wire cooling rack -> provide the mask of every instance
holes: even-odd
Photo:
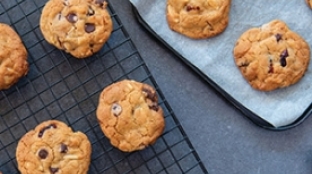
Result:
[[[29,53],[28,59],[30,66],[30,70],[27,76],[23,78],[15,85],[8,90],[0,91],[0,170],[5,174],[19,173],[15,156],[16,148],[19,139],[27,132],[43,121],[51,119],[61,120],[72,127],[74,131],[82,131],[87,135],[92,145],[92,153],[89,173],[96,174],[106,173],[111,174],[131,173],[136,174],[159,173],[178,174],[182,173],[197,174],[208,173],[191,144],[189,140],[157,85],[118,17],[110,4],[108,8],[113,20],[114,29],[110,38],[101,51],[89,58],[79,60],[61,51],[50,45],[44,40],[39,28],[39,21],[42,9],[47,0],[0,0],[0,22],[9,24],[15,29],[22,39]],[[95,114],[99,95],[103,88],[112,83],[127,78],[147,83],[156,88],[160,99],[159,103],[164,110],[166,125],[163,135],[157,140],[155,144],[141,151],[126,153],[122,152],[111,146],[108,140],[102,132],[97,122]]]

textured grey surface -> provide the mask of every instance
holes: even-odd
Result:
[[[124,0],[110,1],[130,35],[130,36],[152,73],[165,96],[200,156],[210,174],[226,174],[230,173],[245,174],[255,174],[259,173],[274,174],[278,173],[289,174],[308,174],[312,173],[312,136],[310,132],[312,131],[312,121],[310,117],[300,125],[287,131],[277,132],[266,130],[257,126],[242,115],[239,111],[223,98],[218,93],[177,57],[174,55],[153,37],[137,22],[133,13],[129,2]]]

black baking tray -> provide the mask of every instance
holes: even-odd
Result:
[[[255,113],[251,111],[239,102],[229,94],[225,91],[210,78],[199,69],[190,62],[178,52],[169,44],[165,41],[150,27],[146,21],[142,18],[137,9],[133,4],[132,8],[138,22],[153,36],[164,45],[189,67],[193,70],[203,79],[210,85],[223,97],[228,101],[236,108],[246,117],[254,123],[259,126],[266,129],[276,131],[280,131],[287,130],[294,127],[298,126],[300,124],[308,117],[312,114],[312,102],[309,106],[303,113],[303,114],[290,124],[283,126],[279,127],[275,127]]]
[[[92,151],[90,168],[88,173],[93,174],[119,174],[123,173],[136,174],[158,173],[163,174],[178,174],[182,173],[193,174],[203,174],[208,173],[176,117],[147,67],[111,5],[107,6],[113,20],[114,28],[111,36],[108,41],[98,53],[86,59],[77,59],[68,54],[53,47],[44,40],[39,28],[39,21],[42,9],[47,0],[0,0],[0,22],[8,24],[14,28],[23,40],[29,54],[28,59],[30,66],[29,74],[8,90],[0,91],[0,170],[5,174],[14,174],[19,173],[15,156],[16,148],[19,139],[27,132],[43,121],[53,119],[61,120],[72,127],[74,131],[82,131],[87,135],[92,145]],[[159,97],[159,103],[164,110],[166,126],[164,132],[155,144],[143,150],[130,153],[122,152],[112,146],[102,132],[96,119],[95,112],[100,92],[108,85],[122,79],[132,79],[149,84],[156,89]]]

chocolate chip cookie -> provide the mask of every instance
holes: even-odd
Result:
[[[293,31],[292,32],[282,20],[274,20],[266,24],[265,24],[258,28],[252,28],[243,33],[237,41],[233,51],[236,64],[244,77],[250,84],[254,88],[263,91],[270,91],[278,88],[282,88],[294,84],[300,80],[306,71],[310,60],[310,49],[308,43],[299,35]]]
[[[103,90],[99,98],[99,102],[96,114],[101,128],[104,134],[109,138],[112,145],[125,152],[129,152],[143,149],[156,141],[156,140],[163,132],[165,123],[162,109],[158,104],[158,98],[155,89],[149,85],[131,80],[123,80],[116,83],[111,84]]]
[[[65,174],[69,173],[82,174],[86,174],[88,170],[90,162],[91,150],[91,145],[86,135],[80,132],[73,132],[71,128],[64,123],[60,121],[54,120],[48,120],[38,125],[35,129],[30,131],[23,136],[18,143],[16,153],[16,157],[19,171],[23,174],[36,173],[49,173],[54,174],[61,173]]]
[[[228,24],[229,19],[229,15],[231,0],[167,0],[166,15],[167,21],[169,26],[172,30],[189,37],[195,39],[199,39],[208,38],[219,34],[225,30]]]
[[[27,55],[28,57],[27,51],[20,38],[13,28],[6,24],[0,23],[0,90],[8,89],[9,88],[13,85],[18,82],[19,79],[26,75],[29,69],[29,66],[27,60]]]
[[[106,8],[108,4],[103,0],[49,0],[43,8],[40,20],[40,28],[45,39],[51,44],[77,58],[85,58],[92,55],[101,49],[102,47],[110,37],[113,27],[112,19]]]

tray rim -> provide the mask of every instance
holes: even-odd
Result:
[[[190,62],[177,51],[173,48],[156,33],[148,24],[142,17],[139,13],[135,5],[133,5],[130,0],[130,2],[132,7],[132,10],[137,20],[141,25],[145,29],[155,38],[159,41],[167,48],[173,53],[188,66],[206,82],[224,98],[228,101],[238,110],[248,119],[255,124],[260,127],[268,130],[275,131],[282,131],[290,129],[295,127],[299,125],[312,114],[312,103],[308,106],[306,110],[297,119],[291,123],[290,124],[278,127],[275,127],[255,113],[251,111],[225,91],[211,79],[199,69]]]

